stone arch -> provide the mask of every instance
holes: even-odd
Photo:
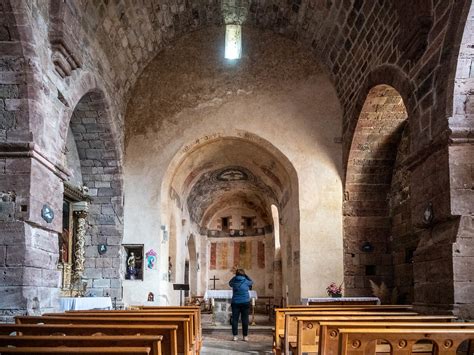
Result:
[[[212,166],[203,158],[196,161],[193,157],[203,157],[212,145],[223,144],[224,148],[228,144],[249,144],[257,151],[265,151],[268,156],[272,156],[278,166],[277,171],[277,177],[270,174],[264,178],[270,184],[280,184],[288,188],[286,192],[282,190],[276,200],[271,200],[262,208],[267,210],[271,219],[271,203],[277,204],[282,210],[282,216],[285,220],[286,224],[281,232],[282,237],[285,241],[285,247],[292,246],[290,259],[298,249],[299,213],[295,214],[294,211],[299,211],[298,204],[298,185],[297,174],[289,160],[277,148],[267,141],[251,133],[237,130],[230,130],[225,132],[219,132],[198,138],[178,152],[168,166],[161,186],[162,196],[171,196],[171,199],[161,199],[161,207],[162,219],[166,220],[173,209],[174,203],[178,203],[183,214],[183,218],[187,218],[187,211],[195,211],[195,207],[189,205],[189,196],[192,196],[194,187],[198,185],[201,178],[210,172],[224,168],[218,162]],[[202,229],[205,225],[197,226],[204,221],[210,221],[216,214],[218,210],[216,205],[230,198],[224,194],[222,198],[216,195],[212,198],[213,202],[206,207],[206,211],[197,221],[192,213],[189,222],[190,226],[197,227],[198,232],[204,233]],[[285,265],[288,277],[285,281],[290,284],[290,297],[295,300],[299,298],[299,264]],[[205,263],[202,259],[208,254],[202,247],[200,251],[201,264]],[[191,171],[192,166],[205,167],[199,171]],[[248,166],[249,170],[256,171]],[[245,199],[244,195],[240,196]],[[282,173],[286,175],[278,175]]]
[[[85,266],[84,277],[88,282],[89,292],[103,296],[107,295],[121,299],[122,295],[121,288],[121,247],[123,228],[122,171],[119,146],[117,147],[110,121],[107,101],[103,92],[97,89],[88,90],[79,100],[71,113],[69,125],[77,147],[85,193],[91,198],[87,219],[87,227],[85,243]],[[107,252],[101,256],[98,251],[99,244],[107,244]]]
[[[474,296],[469,291],[473,286],[472,273],[470,266],[474,261],[474,239],[472,231],[472,226],[474,222],[474,131],[474,70],[473,66],[474,56],[472,37],[474,33],[474,5],[471,4],[464,29],[457,62],[457,67],[454,84],[453,114],[449,121],[451,143],[449,150],[450,200],[450,213],[459,219],[456,238],[453,248],[453,284],[454,295],[453,304],[454,312],[464,318],[471,318],[474,313]]]
[[[354,111],[359,117],[371,89],[378,85],[384,84],[393,87],[399,94],[403,100],[408,116],[408,124],[413,127],[410,130],[412,138],[418,133],[416,121],[419,117],[417,106],[416,97],[412,94],[415,90],[415,86],[412,81],[402,69],[395,65],[390,64],[386,64],[377,67],[369,73],[366,80],[359,93]],[[344,129],[343,150],[343,160],[347,177],[347,167],[349,155],[358,121],[358,118],[349,120],[348,127]]]
[[[2,57],[5,62],[5,67],[7,72],[15,73],[15,80],[7,85],[4,99],[6,99],[5,106],[1,108],[4,119],[0,124],[0,140],[4,141],[27,142],[31,140],[39,141],[43,132],[42,127],[32,122],[30,116],[31,112],[41,112],[41,104],[34,99],[41,95],[38,88],[42,87],[40,81],[41,76],[38,72],[38,67],[31,64],[38,59],[35,51],[36,45],[27,11],[27,5],[24,0],[15,1],[3,0],[1,4],[0,23],[0,40],[4,44]]]
[[[363,295],[370,294],[370,286],[369,279],[378,283],[384,282],[389,288],[393,287],[393,270],[391,236],[393,232],[390,207],[390,202],[391,189],[398,149],[407,118],[407,111],[402,98],[398,91],[389,85],[381,84],[371,88],[363,105],[353,137],[347,164],[344,199],[344,251],[345,281],[346,293],[354,295]],[[402,185],[406,186],[409,182],[405,181]],[[406,214],[410,215],[407,209]]]

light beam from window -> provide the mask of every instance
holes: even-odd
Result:
[[[225,58],[232,60],[239,59],[241,56],[241,25],[226,25],[225,48]]]

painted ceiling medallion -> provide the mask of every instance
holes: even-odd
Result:
[[[229,168],[222,171],[217,175],[217,179],[221,181],[239,181],[248,180],[248,176],[247,173],[237,168]]]

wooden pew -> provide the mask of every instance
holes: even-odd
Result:
[[[193,339],[193,343],[197,344],[197,353],[200,350],[202,343],[200,308],[193,306],[188,307],[169,307],[151,308],[132,310],[107,310],[99,311],[101,310],[78,311],[68,311],[65,313],[47,313],[43,316],[102,316],[129,316],[150,317],[163,314],[172,315],[188,315],[192,318],[190,320]]]
[[[150,348],[134,347],[119,348],[103,347],[72,347],[68,348],[64,347],[24,347],[20,348],[8,347],[0,347],[0,354],[27,354],[42,355],[46,354],[65,355],[80,355],[84,354],[97,355],[107,354],[114,355],[128,354],[129,355],[149,355],[151,350]]]
[[[13,336],[0,336],[0,347],[5,347],[9,346],[18,347],[57,347],[61,346],[70,347],[116,347],[123,348],[132,347],[151,348],[150,354],[155,355],[162,355],[161,346],[162,336],[126,336],[122,335],[118,336],[39,336],[30,336],[22,335]]]
[[[294,310],[293,309],[288,311],[283,312],[284,323],[283,331],[278,335],[276,348],[277,353],[281,349],[285,349],[285,354],[289,354],[289,345],[290,341],[296,341],[297,331],[297,316],[311,315],[330,316],[335,316],[339,315],[344,316],[353,316],[371,314],[369,315],[390,316],[412,316],[417,315],[417,313],[411,312],[380,312],[372,311],[368,312],[364,310],[315,310],[302,309]]]
[[[319,323],[319,339],[315,338],[312,339],[313,344],[303,344],[304,339],[298,336],[298,345],[293,354],[297,354],[301,355],[304,352],[318,352],[319,354],[332,355],[337,355],[339,348],[339,329],[342,328],[346,329],[369,328],[379,328],[383,329],[400,328],[405,328],[416,329],[420,328],[439,329],[474,329],[474,323],[458,322],[443,322],[439,323],[435,322],[397,322],[393,321],[387,322],[367,322],[363,321],[357,322],[327,322],[323,321]]]
[[[285,321],[285,313],[292,311],[300,311],[309,313],[323,311],[351,311],[384,312],[399,312],[409,311],[413,308],[410,306],[399,306],[385,305],[381,306],[379,305],[357,306],[350,305],[346,306],[342,306],[326,306],[318,307],[310,306],[312,307],[304,306],[293,306],[289,308],[275,308],[275,329],[274,340],[279,338],[279,335],[284,333]],[[397,307],[401,307],[400,309]]]
[[[366,315],[350,316],[322,316],[318,315],[308,316],[297,316],[297,336],[289,340],[293,344],[293,348],[298,349],[298,340],[303,343],[301,346],[307,349],[311,349],[317,351],[317,346],[314,344],[319,341],[320,327],[320,322],[375,322],[383,324],[390,322],[407,322],[411,323],[416,322],[443,322],[448,324],[457,317],[451,316],[417,315],[407,316],[386,316],[374,315],[370,313]]]
[[[8,336],[13,333],[20,334],[23,336],[49,336],[53,335],[64,336],[95,336],[99,335],[106,336],[135,336],[139,335],[148,336],[162,336],[161,346],[163,354],[178,355],[177,344],[177,325],[92,325],[88,324],[84,325],[58,324],[0,324],[0,335]]]
[[[382,339],[386,341],[391,345],[391,355],[403,355],[412,354],[413,346],[420,341],[432,341],[436,346],[436,355],[455,355],[460,344],[464,341],[472,341],[474,338],[474,329],[444,329],[422,328],[395,328],[387,329],[365,328],[340,328],[339,345],[339,355],[363,355],[373,353],[370,349],[374,347],[374,342]]]
[[[196,314],[195,310],[183,310],[179,311],[171,310],[161,310],[145,311],[135,310],[131,311],[125,310],[117,310],[113,311],[103,310],[104,311],[97,310],[95,311],[75,311],[63,313],[49,313],[43,314],[43,316],[50,317],[113,317],[122,318],[126,317],[143,318],[153,318],[165,316],[166,317],[189,317],[190,326],[188,332],[192,346],[196,344],[200,347],[201,339],[200,332],[201,334],[200,325],[196,323],[198,318]]]
[[[192,336],[189,332],[189,317],[170,317],[172,316],[147,318],[127,317],[118,318],[114,317],[93,317],[89,316],[85,317],[69,316],[71,317],[61,316],[49,316],[45,317],[37,316],[17,316],[15,319],[17,324],[38,324],[42,323],[47,324],[68,324],[115,325],[113,324],[122,325],[177,325],[177,345],[178,353],[188,354],[192,354],[193,350],[191,340]]]
[[[195,312],[196,320],[195,324],[200,344],[202,344],[201,313],[201,307],[199,306],[131,306],[133,307],[137,307],[140,309],[149,311],[149,310],[153,311],[158,310],[158,311],[162,310],[166,310],[170,309],[175,310],[194,310]]]
[[[286,305],[285,309],[293,308],[304,309],[312,309],[310,308],[317,309],[319,308],[324,309],[338,309],[342,310],[353,309],[360,309],[371,310],[373,309],[378,311],[382,310],[405,311],[409,311],[414,309],[413,305],[355,305],[351,304],[341,305],[335,305],[331,304],[323,305],[314,304],[312,305]]]

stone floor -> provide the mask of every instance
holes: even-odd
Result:
[[[232,341],[232,335],[229,330],[229,334],[219,333],[220,334],[203,335],[203,346],[201,354],[206,355],[230,355],[253,354],[263,355],[272,354],[272,338],[271,334],[252,334],[250,328],[249,333],[249,341],[245,342],[241,340],[241,332],[239,332],[239,341]]]
[[[272,325],[268,320],[268,316],[259,314],[255,316],[256,326],[249,326],[249,342],[242,341],[242,331],[239,323],[239,341],[233,341],[232,338],[231,328],[229,324],[213,324],[209,314],[202,314],[203,336],[203,346],[201,354],[206,355],[231,355],[254,354],[263,355],[272,354],[272,333],[271,329]]]

